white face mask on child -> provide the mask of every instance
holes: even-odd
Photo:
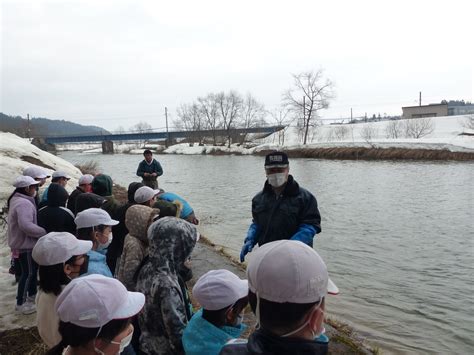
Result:
[[[133,326],[131,324],[132,330],[127,336],[123,338],[120,342],[110,341],[111,344],[119,345],[120,346],[119,349],[118,354],[122,353],[125,349],[131,342],[133,336],[134,330]],[[102,355],[106,355],[103,351],[94,346],[94,351],[98,354]]]
[[[111,243],[113,239],[113,237],[112,232],[111,232],[108,237],[108,240],[104,243],[99,242],[97,249],[98,250],[103,250],[107,248]]]

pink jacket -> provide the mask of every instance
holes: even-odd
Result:
[[[8,244],[12,250],[32,250],[38,238],[46,234],[46,231],[41,227],[37,225],[37,212],[34,198],[20,193],[15,193],[10,202],[7,220],[8,224]]]

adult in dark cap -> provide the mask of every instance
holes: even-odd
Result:
[[[283,152],[273,152],[268,154],[265,159],[265,170],[267,177],[263,190],[252,199],[252,222],[250,226],[241,251],[240,258],[242,263],[247,253],[251,252],[256,244],[262,245],[272,241],[288,239],[300,241],[312,247],[314,235],[321,232],[321,219],[316,199],[313,194],[300,186],[289,173],[289,165],[288,156]]]
[[[157,178],[163,174],[163,170],[160,163],[155,159],[154,159],[151,151],[147,149],[143,152],[144,160],[140,162],[136,174],[143,178],[143,184],[150,187],[154,189],[158,189],[158,183]]]

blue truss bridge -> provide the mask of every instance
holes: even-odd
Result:
[[[170,142],[178,139],[201,136],[203,137],[224,136],[228,134],[227,130],[220,129],[212,131],[210,130],[192,131],[184,131],[154,132],[149,132],[114,134],[71,135],[69,136],[49,136],[43,137],[45,143],[50,144],[79,143],[97,143],[109,141],[139,141],[162,140],[166,140]],[[270,126],[250,128],[237,128],[231,130],[232,135],[253,134],[260,134],[263,136],[267,136],[285,128],[285,126],[277,125],[279,126]]]

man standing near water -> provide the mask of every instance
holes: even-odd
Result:
[[[136,174],[143,178],[143,184],[152,188],[153,189],[158,189],[158,183],[157,178],[163,174],[162,168],[159,162],[153,158],[152,152],[148,149],[143,152],[144,159],[139,165]]]
[[[289,173],[289,163],[287,155],[283,152],[272,152],[265,157],[265,170],[267,177],[263,190],[252,199],[252,212],[253,220],[250,226],[240,254],[241,263],[245,260],[245,255],[250,252],[256,244],[262,245],[272,241],[287,239],[300,241],[312,247],[314,235],[321,232],[321,219],[316,199],[310,192],[300,186]]]

